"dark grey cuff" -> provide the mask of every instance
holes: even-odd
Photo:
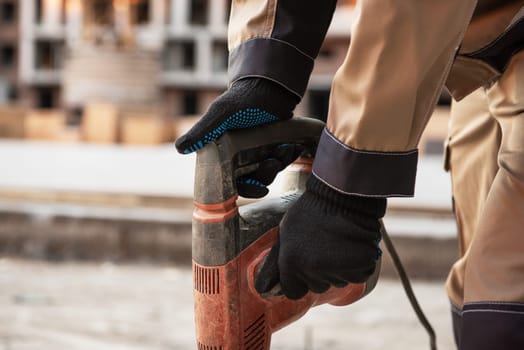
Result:
[[[414,195],[414,190],[418,156],[418,150],[403,152],[380,152],[356,150],[344,144],[333,136],[328,130],[324,128],[318,147],[313,166],[313,174],[327,185],[343,193],[355,195],[378,197],[410,197]]]
[[[294,46],[284,41],[271,38],[254,38],[243,43],[230,52],[229,59],[229,81],[232,83],[240,79],[251,77],[260,77],[268,79],[280,84],[300,98],[304,95],[314,63],[313,58],[304,53]]]

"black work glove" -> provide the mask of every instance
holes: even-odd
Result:
[[[260,198],[265,196],[269,191],[266,187],[272,183],[278,173],[284,169],[296,159],[303,152],[304,148],[302,145],[296,144],[283,144],[274,147],[271,151],[267,158],[260,162],[257,169],[236,179],[237,191],[240,196],[248,198]]]
[[[185,134],[176,140],[176,147],[178,152],[186,154],[196,151],[219,138],[226,130],[249,128],[272,122],[291,118],[293,110],[299,101],[298,97],[277,83],[267,79],[259,78],[246,78],[235,82],[229,89],[215,100],[201,119]]]
[[[305,192],[287,212],[280,225],[279,238],[262,265],[256,278],[255,289],[262,294],[269,292],[279,282],[283,293],[290,299],[300,299],[310,290],[316,293],[323,293],[332,286],[343,287],[350,283],[364,283],[374,272],[381,252],[378,246],[381,236],[379,219],[384,216],[387,199],[346,195],[331,188],[312,175],[308,180]]]

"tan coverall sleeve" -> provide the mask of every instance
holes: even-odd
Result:
[[[322,136],[313,169],[316,176],[332,187],[342,192],[368,196],[413,196],[417,159],[417,144],[450,69],[454,57],[475,8],[476,0],[361,0],[357,6],[359,15],[352,32],[352,41],[345,61],[336,74],[333,84],[327,128]],[[317,55],[336,7],[336,0],[233,0],[229,31],[229,46],[230,50],[229,73],[230,82],[249,77],[261,77],[277,82],[299,97],[303,96]]]
[[[369,196],[413,196],[418,153],[417,145],[448,74],[456,52],[476,6],[476,0],[457,1],[453,0],[434,1],[430,0],[367,0],[358,2],[358,16],[352,32],[352,41],[344,63],[337,72],[333,82],[327,126],[322,136],[314,165],[314,174],[333,188],[345,193]]]
[[[337,0],[233,0],[228,35],[228,40],[230,53],[228,74],[231,83],[237,80],[250,77],[260,77],[269,79],[281,85],[300,98],[303,96],[313,67],[314,61],[317,56],[332,18],[336,6]]]

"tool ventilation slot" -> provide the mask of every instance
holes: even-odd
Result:
[[[197,349],[200,350],[223,350],[223,346],[214,346],[206,345],[198,341],[197,342]]]
[[[260,316],[244,330],[244,350],[266,350],[266,326],[264,314]]]
[[[220,280],[219,282],[220,274],[218,268],[205,268],[194,264],[193,274],[194,284],[194,289],[201,293],[206,294],[220,294]]]

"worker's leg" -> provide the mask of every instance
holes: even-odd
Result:
[[[331,21],[336,5],[336,0],[233,0],[228,36],[230,55],[229,67],[228,71],[231,82],[248,77],[263,77],[279,83],[297,96],[302,97],[305,90],[317,55]]]
[[[457,224],[460,254],[460,258],[454,265],[447,280],[447,289],[452,305],[452,312],[453,328],[457,345],[460,344],[461,326],[462,322],[461,313],[464,297],[464,272],[468,256],[468,250],[475,233],[482,208],[498,169],[497,156],[500,144],[501,134],[498,123],[489,111],[485,88],[480,88],[459,102],[452,103],[448,143],[446,151],[446,166],[451,172],[454,209]]]
[[[342,192],[371,196],[413,196],[417,159],[417,146],[422,132],[432,111],[475,6],[476,0],[457,1],[453,0],[433,1],[407,0],[366,0],[357,2],[358,17],[352,31],[352,41],[345,61],[336,74],[333,82],[327,128],[321,139],[314,166],[314,174],[323,181]]]
[[[496,83],[486,90],[489,110],[499,123],[502,133],[501,144],[498,156],[498,170],[478,219],[474,237],[469,248],[467,260],[464,269],[464,305],[462,309],[462,317],[461,350],[514,349],[524,349],[524,181],[524,50],[513,57],[506,71]]]

